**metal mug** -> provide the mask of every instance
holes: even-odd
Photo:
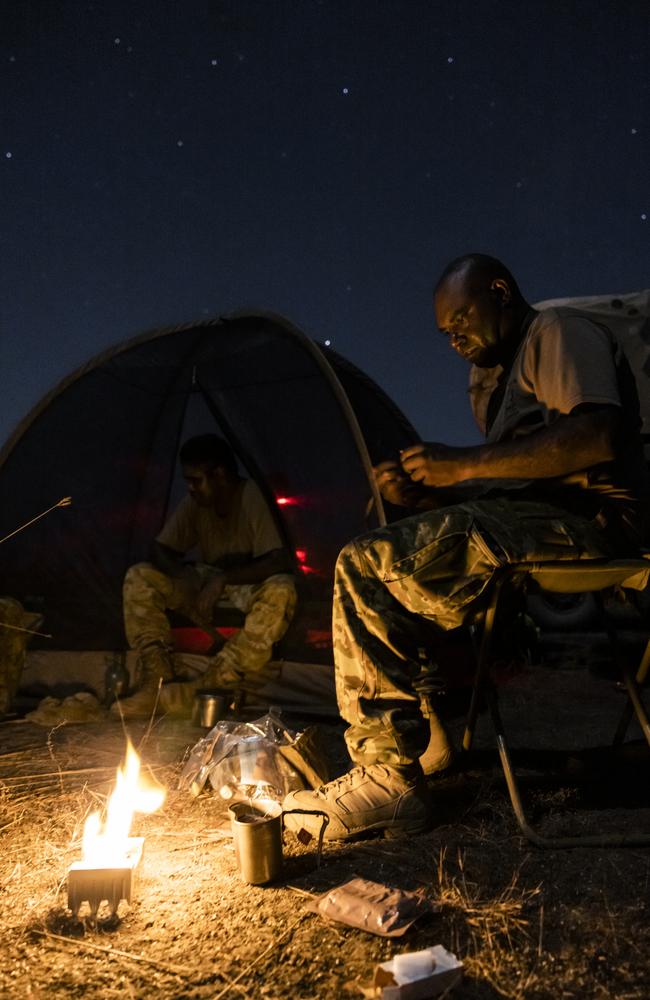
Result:
[[[229,706],[226,697],[219,693],[207,691],[198,691],[195,695],[193,709],[193,722],[201,727],[209,729],[213,728],[224,716]]]
[[[280,804],[272,800],[258,800],[254,803],[244,802],[236,802],[228,810],[231,820],[231,825],[237,863],[243,880],[249,884],[260,885],[271,881],[280,874],[282,867],[282,810]]]

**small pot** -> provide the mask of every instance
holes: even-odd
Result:
[[[224,717],[229,707],[229,701],[226,696],[222,693],[211,691],[199,691],[195,693],[192,718],[194,723],[204,728],[211,729]]]

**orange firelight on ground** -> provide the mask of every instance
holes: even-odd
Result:
[[[134,812],[149,814],[161,807],[167,791],[160,786],[145,780],[140,773],[140,759],[129,740],[125,764],[117,770],[116,785],[108,800],[105,819],[102,824],[100,812],[93,812],[85,821],[82,843],[84,866],[104,867],[112,865],[119,866],[128,855],[130,846],[129,836]]]

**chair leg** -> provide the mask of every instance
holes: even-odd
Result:
[[[500,735],[497,738],[497,745],[512,807],[522,834],[531,842],[537,846],[546,849],[563,849],[577,847],[606,847],[645,846],[650,845],[650,834],[620,834],[584,835],[561,837],[546,837],[536,832],[526,818],[517,781],[504,737]]]
[[[605,614],[604,604],[601,593],[596,593],[596,597],[602,614],[615,663],[626,686],[628,697],[613,740],[613,746],[620,746],[623,742],[633,714],[636,714],[638,720],[648,744],[650,745],[650,722],[641,697],[640,686],[644,681],[650,665],[650,640],[647,644],[636,678],[632,674],[622,653],[617,631]]]
[[[614,746],[622,744],[626,734],[633,715],[636,714],[647,741],[650,745],[650,725],[647,713],[642,701],[640,689],[645,682],[650,668],[650,639],[646,646],[642,660],[637,672],[636,677],[632,677],[631,673],[625,664],[621,664],[621,668],[628,695],[628,699],[622,713],[613,741]]]
[[[550,849],[563,849],[575,847],[613,847],[650,845],[650,834],[633,833],[627,834],[578,835],[562,837],[547,837],[537,832],[528,821],[523,804],[517,778],[512,764],[495,692],[487,685],[486,694],[496,735],[497,748],[513,811],[522,834],[532,843],[541,848]]]
[[[485,695],[490,712],[501,764],[514,814],[522,834],[533,844],[543,849],[563,849],[577,847],[599,847],[650,846],[650,835],[641,833],[580,835],[560,837],[546,837],[536,831],[527,820],[517,779],[511,760],[496,694],[489,682],[487,671],[492,635],[500,591],[506,577],[504,573],[495,583],[492,600],[487,610],[477,658],[476,676],[463,741],[463,749],[469,751],[473,738],[481,695]],[[650,726],[638,690],[638,685],[643,683],[650,667],[650,641],[635,680],[620,656],[616,634],[610,634],[614,654],[618,661],[628,689],[629,705],[633,706],[650,744]]]
[[[491,601],[487,609],[477,656],[477,665],[471,700],[462,743],[463,750],[467,751],[471,748],[474,736],[481,698],[484,692],[492,637],[499,597],[506,575],[502,574],[494,583]]]

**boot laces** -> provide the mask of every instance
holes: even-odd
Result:
[[[367,774],[367,768],[363,765],[357,765],[339,777],[332,780],[320,786],[317,790],[319,792],[326,792],[335,790],[347,785],[352,785],[356,783],[357,779],[361,779]]]

